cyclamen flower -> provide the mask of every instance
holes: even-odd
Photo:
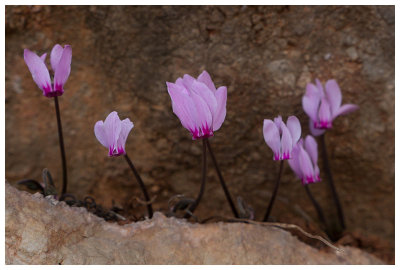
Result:
[[[313,136],[308,135],[305,140],[301,139],[294,147],[292,152],[293,158],[287,161],[299,179],[301,179],[303,184],[315,183],[321,181],[320,176],[320,171],[317,163],[318,159],[318,146],[316,141]]]
[[[38,86],[43,92],[43,96],[50,97],[61,96],[64,92],[63,87],[67,80],[69,76],[71,68],[72,49],[70,45],[65,45],[64,48],[58,44],[53,47],[51,52],[50,59],[51,66],[54,72],[54,81],[52,84],[50,77],[49,71],[46,66],[45,61],[47,54],[47,52],[40,57],[36,54],[27,49],[24,50],[24,59],[32,75],[33,79]]]
[[[126,154],[125,149],[125,144],[129,133],[134,126],[132,122],[127,118],[121,121],[118,116],[117,112],[113,111],[107,117],[105,121],[98,121],[95,125],[94,129],[95,135],[101,144],[109,149],[108,156],[117,156]]]
[[[284,123],[281,116],[279,116],[273,120],[266,119],[264,120],[263,129],[264,138],[268,146],[273,150],[274,154],[273,160],[281,160],[290,159],[293,147],[297,142],[301,135],[301,128],[299,120],[296,116],[290,116],[287,121],[287,124]]]
[[[227,90],[226,86],[221,86],[217,90],[209,74],[204,70],[196,79],[186,74],[182,78],[178,78],[175,83],[166,82],[168,91],[171,98],[173,111],[180,120],[182,125],[191,132],[193,140],[203,138],[207,138],[213,136],[213,133],[220,128],[225,118],[226,113]]]
[[[316,78],[316,85],[309,83],[306,88],[306,94],[303,96],[302,101],[303,109],[310,118],[310,130],[314,136],[318,136],[324,133],[326,129],[332,128],[332,123],[334,119],[340,115],[344,115],[352,112],[358,109],[358,106],[353,104],[346,104],[341,106],[342,100],[342,96],[341,91],[336,81],[332,79],[327,81],[325,85],[325,92],[320,81]]]

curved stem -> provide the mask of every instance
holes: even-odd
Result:
[[[147,207],[149,218],[152,218],[153,214],[152,204],[150,202],[150,198],[148,194],[145,186],[138,172],[134,166],[132,162],[127,154],[125,154],[124,157],[134,174],[144,195],[147,205]]]
[[[279,188],[280,180],[283,169],[284,160],[281,160],[280,163],[280,167],[278,177],[276,181],[275,187],[271,198],[265,215],[263,221],[268,221],[269,216],[272,209],[273,203],[274,205],[274,200],[275,200],[278,189]]]
[[[321,144],[323,159],[324,170],[325,170],[328,180],[329,185],[332,193],[334,202],[336,206],[337,212],[342,229],[346,228],[344,217],[341,205],[338,194],[337,194],[329,164],[328,156],[325,141],[325,134],[321,135]]]
[[[324,216],[322,209],[318,203],[312,195],[310,190],[307,184],[304,185],[307,195],[308,195],[316,210],[319,218],[321,222],[325,227],[325,229],[328,229],[325,217]]]
[[[211,148],[210,141],[209,143],[208,139],[205,139],[211,157],[218,175],[220,182],[230,206],[233,214],[234,214],[235,218],[239,218],[239,216],[232,199],[231,198],[229,191],[226,185],[221,172],[218,165],[215,157]]]
[[[206,144],[206,140],[208,139],[203,139],[202,142],[203,153],[202,166],[202,180],[200,190],[198,196],[193,204],[188,209],[190,213],[185,214],[184,218],[188,218],[193,214],[199,203],[203,195],[205,187],[206,179],[207,164],[207,160],[206,149],[207,151]]]
[[[67,169],[65,153],[62,128],[60,113],[59,105],[58,100],[58,95],[54,97],[55,106],[57,121],[59,140],[60,150],[61,154],[63,173],[63,179],[62,192],[61,196],[67,192]]]

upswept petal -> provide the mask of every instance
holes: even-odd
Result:
[[[214,92],[207,87],[204,83],[196,81],[193,81],[191,86],[191,90],[195,93],[199,95],[206,103],[207,104],[212,115],[214,116],[217,109],[217,101]]]
[[[314,165],[314,167],[317,166],[318,156],[318,146],[316,141],[313,136],[308,135],[305,140],[304,145],[305,150],[306,150],[310,157]]]
[[[195,130],[197,122],[197,113],[195,105],[188,92],[183,86],[168,82],[166,83],[167,87],[172,103],[173,111],[177,116],[180,120],[183,126],[190,131]]]
[[[319,124],[318,128],[331,128],[332,124],[332,117],[331,112],[330,105],[327,99],[325,98],[324,97],[321,101],[321,105],[318,114],[319,120]]]
[[[213,133],[212,132],[212,124],[213,120],[211,111],[210,111],[209,107],[202,97],[196,93],[192,93],[192,95],[191,96],[197,112],[197,127],[202,128],[204,134],[201,134],[207,136],[209,132]]]
[[[48,93],[52,92],[51,82],[49,72],[45,64],[41,58],[34,53],[27,49],[25,49],[24,52],[24,58],[25,62],[27,65],[35,82],[38,86],[39,88],[43,90],[43,94],[45,95]]]
[[[292,158],[288,160],[289,165],[295,173],[296,175],[299,179],[303,179],[302,170],[301,170],[298,157],[299,157],[300,148],[302,143],[302,141],[300,141],[295,145],[294,146],[292,152]]]
[[[186,73],[183,77],[182,81],[184,86],[190,91],[191,91],[192,85],[194,81],[195,83],[196,79],[191,76],[187,74]]]
[[[302,171],[303,177],[303,184],[306,184],[314,182],[314,168],[311,161],[309,156],[305,150],[301,147],[299,153],[298,160],[299,158],[299,164]]]
[[[119,117],[118,116],[117,112],[114,111],[108,115],[104,122],[104,127],[105,133],[107,140],[107,144],[110,149],[115,150],[117,147],[117,141],[121,131],[121,122]]]
[[[55,72],[59,63],[64,50],[62,46],[58,44],[56,44],[53,48],[50,55],[50,60],[51,66],[54,72]]]
[[[325,85],[326,95],[327,99],[329,102],[331,110],[331,114],[333,115],[336,113],[340,106],[342,102],[342,96],[341,91],[338,84],[337,84],[336,80],[332,79],[330,80],[328,80]]]
[[[217,131],[221,126],[225,119],[226,115],[227,92],[227,88],[224,86],[222,86],[217,89],[215,93],[215,97],[217,102],[217,108],[213,117],[213,131]]]
[[[98,140],[103,146],[108,147],[108,139],[104,129],[104,122],[102,121],[97,121],[94,128],[95,135]]]
[[[325,133],[326,129],[322,129],[316,128],[314,126],[314,122],[310,119],[309,123],[309,127],[310,133],[314,136],[319,136]]]
[[[302,103],[303,109],[306,113],[314,122],[318,122],[318,110],[320,103],[320,96],[319,91],[316,86],[310,83],[307,86],[306,90],[306,94],[304,95],[302,99]]]
[[[339,115],[343,115],[348,114],[355,111],[359,109],[359,106],[358,106],[354,104],[345,104],[339,108],[333,116],[333,119],[339,116]]]
[[[204,70],[199,76],[198,75],[197,81],[204,83],[208,88],[214,92],[216,91],[216,88],[208,72]]]
[[[293,141],[290,132],[284,123],[282,121],[281,126],[282,133],[281,144],[281,160],[288,159],[290,159],[293,146]]]
[[[283,134],[282,133],[281,125],[284,124],[282,120],[282,118],[279,114],[278,117],[274,118],[274,122],[279,131],[279,134]]]
[[[268,119],[264,119],[263,128],[263,133],[265,141],[270,148],[271,148],[274,153],[274,160],[279,160],[280,158],[280,136],[279,131],[274,122]]]
[[[290,116],[287,121],[287,123],[286,125],[291,134],[292,140],[293,145],[295,145],[298,140],[300,139],[301,133],[301,126],[299,121],[297,117],[295,116]]]
[[[64,49],[55,70],[54,81],[54,90],[63,92],[63,86],[66,82],[68,78],[70,73],[71,67],[72,49],[70,45],[65,45]]]
[[[323,98],[325,95],[324,91],[323,86],[318,78],[317,80],[316,78],[316,87],[317,87],[320,98]]]
[[[47,53],[45,53],[41,56],[40,57],[43,62],[45,62],[46,56],[47,58]]]
[[[122,121],[121,122],[121,131],[120,133],[117,141],[118,149],[122,149],[123,153],[125,153],[125,145],[128,135],[134,126],[133,122],[128,118],[127,118]]]

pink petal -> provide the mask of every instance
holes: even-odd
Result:
[[[56,44],[53,48],[50,55],[50,60],[51,66],[54,72],[55,72],[59,63],[64,50],[62,46],[58,44]]]
[[[208,106],[210,113],[211,111],[212,117],[215,113],[217,108],[217,101],[214,92],[208,88],[205,84],[197,81],[193,81],[191,87],[191,91],[199,95],[205,102]]]
[[[210,76],[207,71],[204,70],[198,77],[197,80],[200,82],[204,83],[208,88],[214,92],[216,91],[216,88]]]
[[[172,103],[173,111],[177,116],[180,120],[182,125],[187,129],[191,131],[196,129],[197,117],[197,113],[195,105],[188,92],[183,86],[167,82],[167,86],[169,94],[171,98]]]
[[[41,56],[39,57],[41,58],[44,63],[47,55],[47,54],[48,53],[45,53]]]
[[[317,165],[318,157],[318,146],[316,141],[315,138],[309,135],[308,135],[305,140],[304,145],[305,150],[306,150],[310,157],[315,167]]]
[[[117,141],[119,137],[119,135],[121,131],[121,121],[119,117],[118,116],[117,112],[114,111],[109,114],[104,122],[104,128],[108,146],[111,150],[109,154],[110,155],[116,151],[117,149]]]
[[[108,140],[104,129],[104,125],[103,121],[99,121],[95,123],[94,129],[95,135],[99,142],[104,146],[108,148],[109,147],[108,142]]]
[[[333,119],[340,115],[344,115],[355,111],[359,109],[359,106],[358,106],[354,104],[345,104],[339,108],[334,115]]]
[[[307,86],[306,90],[306,94],[304,95],[302,99],[302,103],[303,109],[306,113],[313,121],[315,123],[317,122],[318,118],[318,110],[320,103],[320,95],[319,91],[315,85],[309,83]]]
[[[225,119],[226,115],[227,94],[227,89],[225,86],[221,86],[216,90],[215,95],[217,102],[217,108],[213,117],[213,131],[217,131],[221,126]]]
[[[281,125],[283,124],[282,117],[279,115],[278,117],[274,118],[274,122],[279,131],[280,135],[282,132]]]
[[[326,96],[329,102],[331,110],[332,115],[334,115],[336,113],[340,106],[342,101],[342,96],[341,91],[336,81],[332,79],[333,80],[328,80],[325,85],[326,92]]]
[[[323,98],[321,102],[321,104],[318,115],[319,117],[319,124],[318,128],[331,128],[332,126],[332,117],[331,112],[330,105],[327,99],[325,98]]]
[[[190,91],[193,83],[194,82],[197,80],[191,76],[187,74],[185,74],[182,81],[184,86]]]
[[[63,92],[63,86],[67,80],[69,76],[71,68],[72,49],[70,45],[65,45],[63,52],[55,70],[54,83],[54,90]]]
[[[280,136],[279,131],[274,122],[268,119],[265,119],[263,125],[263,133],[265,141],[270,148],[271,148],[274,153],[274,160],[279,160],[280,158]]]
[[[314,122],[310,119],[309,123],[309,127],[310,133],[314,136],[319,136],[325,133],[326,129],[322,129],[316,128],[314,126]]]
[[[309,156],[305,150],[301,147],[300,149],[299,158],[299,164],[302,172],[303,178],[303,183],[305,183],[305,184],[313,182],[314,176],[314,169],[311,161]]]
[[[208,137],[213,135],[212,125],[213,121],[212,114],[209,107],[202,97],[196,93],[192,93],[191,96],[197,112],[197,116],[196,118],[197,122],[196,125],[200,130],[200,137]],[[193,139],[197,139],[195,135]]]
[[[292,140],[293,145],[295,145],[300,138],[301,134],[301,126],[299,121],[297,117],[295,116],[290,116],[287,121],[287,127],[291,134]]]
[[[122,121],[121,122],[121,131],[117,140],[118,150],[122,152],[119,154],[125,154],[125,146],[128,135],[134,126],[133,122],[128,118],[127,118]]]
[[[281,146],[282,154],[281,158],[282,160],[291,158],[291,154],[293,146],[293,141],[290,132],[284,123],[282,121],[281,127],[282,131]]]
[[[324,92],[323,87],[319,79],[316,79],[316,86],[318,90],[318,91],[321,99],[322,98],[325,96]]]
[[[299,144],[301,142],[299,142],[295,145],[294,146],[292,152],[292,158],[288,160],[289,165],[299,179],[303,179],[302,171],[300,167],[299,160],[300,147]]]
[[[49,72],[46,66],[41,58],[34,53],[27,49],[25,49],[24,52],[24,59],[32,75],[33,79],[40,89],[42,89],[45,96],[47,96],[47,94],[52,92],[51,82]]]

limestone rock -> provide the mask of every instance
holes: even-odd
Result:
[[[382,262],[373,256],[355,248],[343,247],[343,252],[336,254],[334,250],[319,251],[301,242],[289,233],[279,228],[237,223],[192,224],[180,219],[168,218],[156,211],[153,219],[121,226],[114,223],[109,223],[93,215],[82,208],[71,208],[62,202],[55,205],[49,198],[44,198],[39,194],[32,195],[18,190],[6,183],[6,264],[13,264],[381,264]]]

